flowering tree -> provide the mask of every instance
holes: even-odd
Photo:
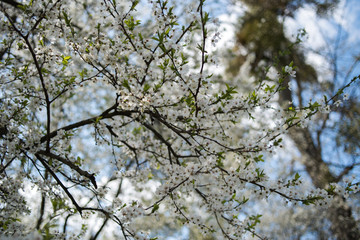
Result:
[[[281,145],[282,135],[292,128],[305,126],[309,118],[319,111],[326,111],[347,85],[334,96],[328,96],[323,103],[313,102],[302,108],[282,109],[273,104],[272,99],[285,88],[284,78],[295,75],[295,66],[291,63],[283,67],[277,81],[263,81],[248,94],[239,94],[234,87],[219,82],[211,70],[217,64],[209,49],[218,41],[217,22],[207,11],[203,0],[195,1],[182,5],[177,2],[163,1],[79,1],[43,0],[25,2],[1,1],[1,99],[0,141],[1,145],[0,188],[0,236],[12,238],[47,239],[81,238],[85,236],[96,239],[105,227],[112,237],[127,239],[156,239],[156,233],[144,227],[145,223],[154,222],[163,216],[189,228],[199,229],[201,234],[227,239],[241,239],[247,232],[261,238],[255,231],[262,214],[249,214],[244,209],[256,200],[280,196],[285,203],[324,207],[331,201],[332,196],[351,191],[356,192],[359,187],[351,182],[344,186],[331,185],[324,189],[301,189],[301,175],[296,174],[289,179],[270,181],[260,165]],[[93,222],[98,223],[91,229],[85,227]],[[267,128],[257,127],[267,123]],[[37,220],[30,222],[28,216]]]

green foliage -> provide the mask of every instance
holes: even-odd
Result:
[[[65,56],[63,55],[61,56],[62,60],[62,64],[65,66],[67,66],[68,65],[70,60],[71,60],[71,56]]]
[[[131,32],[132,31],[133,31],[135,27],[141,24],[141,21],[139,20],[135,20],[133,16],[130,16],[128,19],[124,20],[124,22]]]
[[[320,196],[316,196],[310,195],[307,198],[307,199],[300,201],[304,204],[307,205],[316,204],[317,201],[325,199],[324,198]]]
[[[299,185],[300,182],[301,184],[301,180],[299,180],[301,176],[297,173],[296,173],[293,179],[289,180],[288,180],[287,184],[284,185],[287,187]]]
[[[52,201],[51,202],[53,209],[54,214],[58,211],[66,208],[65,200],[61,198],[54,198],[50,200]]]
[[[264,162],[263,155],[260,155],[254,158],[255,162]]]
[[[71,19],[65,11],[62,11],[64,22],[65,20],[66,25],[70,28],[72,36],[74,37],[75,35],[75,31],[72,25],[71,20]]]
[[[249,230],[254,230],[256,225],[260,223],[260,221],[261,223],[260,218],[263,216],[259,214],[257,215],[253,215],[249,217],[249,221],[250,220],[247,227],[248,227]]]
[[[159,205],[157,204],[155,204],[152,209],[151,213],[153,213],[157,211],[158,211],[159,207]]]
[[[128,92],[131,92],[131,88],[128,80],[126,79],[124,79],[122,85],[123,86],[127,89],[130,91]]]

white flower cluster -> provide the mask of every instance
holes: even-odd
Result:
[[[291,77],[295,78],[296,76],[296,71],[292,68],[294,67],[289,66],[285,66],[285,72],[289,74]]]
[[[134,221],[136,218],[141,217],[145,214],[145,212],[140,203],[136,202],[132,202],[132,203],[125,207],[121,210],[120,215],[121,215],[123,220],[125,223],[128,222]]]
[[[19,192],[24,181],[34,184],[44,198],[44,212],[38,218],[40,231],[60,236],[67,235],[44,227],[59,222],[66,227],[71,218],[80,214],[88,223],[96,213],[117,224],[118,234],[136,239],[146,238],[151,235],[134,221],[162,215],[198,228],[205,234],[213,234],[219,238],[241,239],[244,232],[254,230],[248,226],[256,225],[258,217],[242,211],[250,202],[276,195],[288,202],[327,206],[331,194],[324,190],[314,190],[310,193],[298,192],[299,176],[287,182],[271,182],[260,164],[281,145],[281,136],[294,126],[306,126],[310,117],[318,111],[327,112],[331,110],[330,103],[311,104],[305,109],[280,109],[270,103],[282,88],[281,81],[264,82],[248,94],[239,93],[235,87],[216,81],[210,70],[217,62],[208,49],[209,45],[219,42],[220,32],[208,31],[207,25],[212,21],[204,7],[204,0],[194,1],[183,9],[179,6],[171,6],[169,1],[149,1],[148,5],[141,6],[141,1],[89,1],[82,3],[75,1],[53,1],[41,0],[25,6],[25,10],[0,8],[1,29],[11,43],[9,49],[0,65],[0,110],[2,114],[0,121],[1,172],[0,185],[0,229],[11,235],[24,236],[36,228],[26,229],[17,221],[29,213],[25,198]],[[284,68],[283,75],[297,77],[291,64]],[[336,187],[337,194],[346,194],[346,190]],[[349,182],[352,191],[358,191],[358,186]],[[86,230],[85,226],[80,229],[79,239]],[[143,15],[137,9],[152,13]],[[138,193],[130,193],[130,188]],[[275,119],[269,124],[269,118]]]

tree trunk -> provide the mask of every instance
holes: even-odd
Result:
[[[315,146],[309,131],[308,129],[294,128],[290,130],[290,135],[304,158],[304,164],[307,172],[311,178],[315,187],[324,188],[328,184],[337,180],[331,173],[327,164],[323,161],[320,149]],[[336,196],[333,203],[327,211],[328,218],[331,222],[331,231],[336,238],[340,240],[353,240],[360,239],[360,231],[354,218],[353,218],[351,209],[343,198]]]

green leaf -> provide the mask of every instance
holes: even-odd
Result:
[[[328,193],[330,195],[335,195],[335,191],[336,187],[334,185],[330,185],[327,189],[325,189]]]
[[[95,124],[98,124],[102,118],[102,116],[100,116],[95,119]]]
[[[156,84],[154,87],[154,92],[156,92],[161,88],[161,84]]]
[[[159,205],[157,204],[155,204],[151,212],[152,213],[156,212],[159,208]]]
[[[132,132],[134,134],[132,135],[137,135],[141,133],[141,129],[143,128],[139,127],[138,128],[134,128]]]
[[[282,142],[282,138],[280,138],[274,141],[274,146],[280,146],[278,145]]]
[[[259,214],[258,215],[254,215],[249,217],[250,220],[254,222],[250,223],[248,223],[248,228],[250,229],[254,229],[255,226],[259,223],[260,223],[260,218],[263,216]]]
[[[133,16],[130,16],[130,18],[125,20],[124,21],[124,22],[127,26],[129,29],[130,30],[134,30],[135,27],[141,23],[141,22],[142,21],[138,20],[135,21]]]
[[[143,88],[144,92],[148,92],[148,90],[149,90],[151,86],[150,85],[146,83]]]
[[[261,162],[259,161],[264,162],[263,155],[260,155],[254,158],[255,162]]]
[[[48,72],[50,71],[45,68],[41,68],[41,72],[46,74],[50,73]]]
[[[70,20],[66,12],[64,11],[62,11],[63,15],[66,25],[70,26],[71,22],[71,18]]]
[[[80,72],[78,72],[81,78],[83,79],[87,74],[87,69],[85,68]]]
[[[316,110],[317,108],[321,106],[322,105],[317,102],[316,102],[312,104],[310,103],[309,102],[309,107],[308,108],[312,111]]]
[[[203,21],[204,25],[209,19],[209,15],[206,11],[204,14]]]
[[[259,169],[261,168],[256,168],[255,171],[257,173],[257,177],[260,178],[264,177],[265,175],[264,170]]]
[[[170,26],[169,29],[168,27],[165,33],[167,36],[171,30]]]
[[[291,124],[294,122],[292,121],[300,118],[298,117],[291,117],[287,119],[286,122],[287,124]]]
[[[81,164],[83,160],[78,156],[75,162],[75,165],[80,166],[81,166]]]
[[[136,10],[135,9],[139,2],[139,0],[134,0],[132,3],[132,7],[131,5],[130,11]]]
[[[266,84],[265,92],[272,92],[270,93],[274,92],[274,90],[276,86],[276,85],[271,86],[267,85]]]
[[[223,168],[224,166],[224,164],[220,158],[218,158],[216,162],[218,167]]]
[[[124,79],[126,80],[124,80],[122,85],[130,91],[131,91],[131,90],[128,80]]]
[[[62,56],[62,64],[65,66],[67,66],[69,62],[69,61],[71,58],[71,56],[63,56],[62,54],[61,58]]]

